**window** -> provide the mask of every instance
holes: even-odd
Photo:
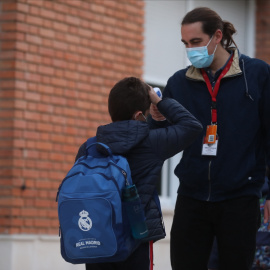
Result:
[[[179,153],[173,157],[165,161],[165,162],[162,169],[160,180],[160,188],[159,193],[161,201],[163,206],[168,207],[174,206],[176,200],[178,187],[179,187],[179,180],[175,174],[174,173],[175,168],[178,164],[182,156],[182,152],[180,153]]]

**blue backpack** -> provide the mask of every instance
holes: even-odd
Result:
[[[58,214],[60,226],[59,231],[61,238],[61,255],[66,261],[74,264],[112,262],[123,261],[138,247],[140,241],[133,238],[126,213],[123,209],[123,205],[121,199],[122,195],[121,193],[124,186],[132,184],[131,174],[128,162],[123,156],[117,155],[113,155],[109,147],[104,144],[96,142],[96,136],[87,140],[86,155],[81,157],[77,160],[60,185],[57,193],[58,207]],[[95,150],[98,146],[99,151]]]

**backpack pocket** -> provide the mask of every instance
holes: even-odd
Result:
[[[102,257],[109,257],[114,255],[117,250],[117,244],[116,237],[113,226],[114,216],[111,203],[106,198],[100,197],[94,197],[96,198],[86,199],[86,198],[66,200],[59,205],[59,217],[61,221],[60,225],[61,229],[62,247],[64,247],[65,259],[69,261],[74,259],[75,260],[96,259]]]

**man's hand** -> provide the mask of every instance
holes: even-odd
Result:
[[[264,207],[264,222],[265,224],[269,222],[267,229],[270,229],[270,221],[269,223],[270,219],[270,200],[266,200]]]

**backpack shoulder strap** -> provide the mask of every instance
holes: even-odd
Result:
[[[85,156],[90,155],[94,157],[99,157],[110,156],[111,159],[115,162],[114,156],[110,148],[105,144],[98,142],[96,136],[88,139],[86,143]]]
[[[86,141],[85,150],[85,156],[89,155],[97,157],[102,156],[99,152],[96,147],[93,147],[95,144],[96,146],[97,140],[96,136],[93,137],[87,139],[89,140]]]
[[[92,144],[96,142],[96,136],[90,138],[81,145],[76,156],[75,161],[76,162],[79,158],[83,156],[86,157],[88,153],[87,152],[87,147]],[[93,154],[98,154],[98,153],[94,147],[92,150]],[[91,154],[92,156],[92,153]]]
[[[86,148],[87,148],[92,144],[97,142],[97,139],[95,135],[94,137],[88,138],[87,142],[86,143]]]

